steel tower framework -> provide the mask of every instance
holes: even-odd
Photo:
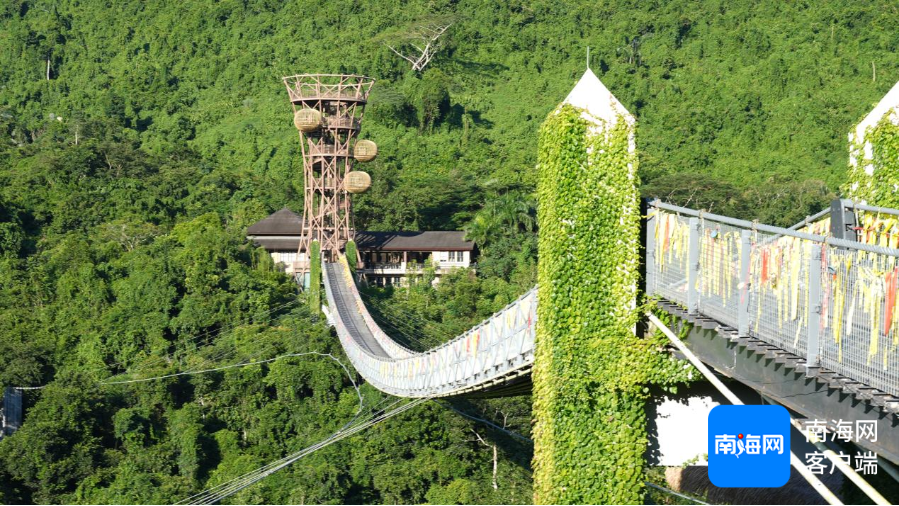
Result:
[[[366,102],[374,79],[365,76],[337,74],[302,74],[283,78],[296,117],[297,112],[308,108],[320,112],[321,126],[313,131],[299,131],[301,149],[304,163],[304,202],[303,221],[298,253],[306,253],[306,259],[297,266],[296,273],[301,274],[309,271],[308,251],[311,241],[318,239],[324,258],[334,258],[344,247],[347,241],[353,239],[353,231],[350,197],[344,185],[344,176],[352,170],[354,142],[360,128]]]

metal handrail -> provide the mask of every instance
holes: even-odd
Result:
[[[814,214],[815,215],[808,216],[800,222],[788,228],[791,230],[797,230],[809,225],[818,220],[830,214],[831,210],[829,207],[825,209]]]
[[[812,234],[797,231],[724,216],[665,203],[657,200],[652,203],[653,207],[670,211],[688,216],[692,216],[738,227],[786,236],[794,237],[828,245],[899,257],[899,250],[864,244],[848,240]]]
[[[536,287],[478,325],[444,344],[427,351],[418,353],[409,351],[401,356],[378,356],[359,345],[358,338],[350,333],[344,324],[340,314],[335,314],[335,322],[342,345],[359,372],[377,388],[398,396],[414,397],[449,395],[490,383],[496,379],[530,367],[533,357],[536,317]],[[371,319],[360,300],[354,305],[360,312],[375,339],[389,338]],[[325,288],[330,307],[338,308],[330,283],[326,278]],[[347,272],[346,260],[342,256],[338,260],[343,274]],[[359,297],[354,285],[346,287],[354,299]],[[353,283],[344,275],[343,283]],[[327,277],[329,270],[323,269]]]
[[[860,204],[854,202],[847,206],[847,209],[871,212],[883,214],[899,215],[899,210],[890,208]]]
[[[884,343],[899,335],[896,294],[890,284],[899,269],[899,250],[779,228],[680,207],[655,201],[652,205],[657,211],[649,216],[646,248],[647,292],[686,306],[691,314],[703,314],[737,330],[740,336],[753,337],[804,358],[810,371],[817,367],[825,367],[859,382],[894,395],[899,395],[899,355]],[[732,226],[722,234],[707,234],[708,224]],[[666,232],[656,229],[661,223],[666,223]],[[870,293],[881,293],[880,299],[872,299]],[[877,313],[868,314],[870,306],[876,308]],[[678,217],[660,221],[665,215]],[[891,322],[885,314],[895,315]],[[760,236],[752,231],[771,235]]]
[[[852,379],[899,396],[899,376],[894,370],[880,369],[870,367],[871,354],[864,341],[866,334],[880,329],[855,323],[844,326],[845,353],[853,356],[845,366],[834,354],[833,345],[826,342],[838,317],[826,311],[828,301],[839,295],[828,277],[836,275],[825,266],[840,267],[850,255],[858,264],[857,268],[867,273],[875,265],[898,266],[899,250],[870,245],[746,221],[654,201],[646,251],[647,293],[660,296],[660,282],[677,289],[666,296],[686,305],[692,314],[712,310],[721,323],[738,329],[739,335],[755,337],[805,358],[808,373],[820,366],[847,373]],[[381,344],[387,355],[377,355],[359,344],[362,337],[351,334],[337,310],[334,322],[343,347],[360,374],[379,389],[394,395],[409,397],[445,396],[486,387],[501,379],[526,373],[533,364],[538,293],[535,287],[475,327],[441,345],[424,352],[414,352],[397,344],[378,327],[363,304],[342,255],[338,260],[345,293],[352,299],[342,311],[358,311],[372,336]],[[690,217],[688,238],[683,217],[674,222],[690,253],[681,252],[676,263],[665,266],[654,239],[658,218],[667,213]],[[761,254],[766,251],[795,257],[783,257],[774,278],[790,287],[794,315],[785,330],[773,322],[779,310],[786,315],[787,304],[773,298],[771,283],[760,276]],[[719,236],[702,234],[704,221],[735,227]],[[842,291],[877,278],[861,277],[853,271]],[[338,308],[330,281],[326,278],[326,292],[330,307]],[[752,303],[765,321],[753,320]],[[797,269],[787,278],[786,261]],[[734,251],[736,237],[740,237],[739,252]],[[673,275],[663,278],[669,268],[676,268]],[[762,238],[752,231],[776,235]],[[709,251],[714,257],[699,259]],[[823,211],[805,222],[825,215]],[[796,321],[797,305],[802,316]],[[734,307],[739,292],[739,308]],[[726,237],[724,244],[717,237]]]

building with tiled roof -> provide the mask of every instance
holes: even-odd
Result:
[[[357,271],[363,280],[380,286],[402,284],[407,276],[420,272],[423,265],[429,262],[434,264],[438,278],[452,269],[473,267],[473,261],[476,250],[474,242],[465,240],[465,233],[460,231],[385,232],[372,231],[356,231],[356,242],[361,262]],[[305,253],[298,253],[302,230],[302,218],[286,207],[248,227],[247,236],[256,244],[266,249],[271,255],[274,261],[289,274],[295,273],[301,262],[306,262]]]

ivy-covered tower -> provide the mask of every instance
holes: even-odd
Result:
[[[588,68],[564,102],[551,112],[541,127],[538,150],[539,296],[534,386],[535,440],[534,473],[535,503],[642,504],[643,458],[647,443],[644,408],[644,387],[651,373],[645,359],[651,353],[646,342],[635,336],[639,250],[640,214],[634,135],[635,119]]]
[[[850,153],[850,173],[844,192],[846,196],[854,201],[878,206],[899,208],[899,83],[897,83],[849,135]]]

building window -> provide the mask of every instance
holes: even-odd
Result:
[[[272,252],[271,256],[276,263],[282,263],[287,265],[291,264],[297,260],[297,252],[291,252],[285,251],[277,252]]]

